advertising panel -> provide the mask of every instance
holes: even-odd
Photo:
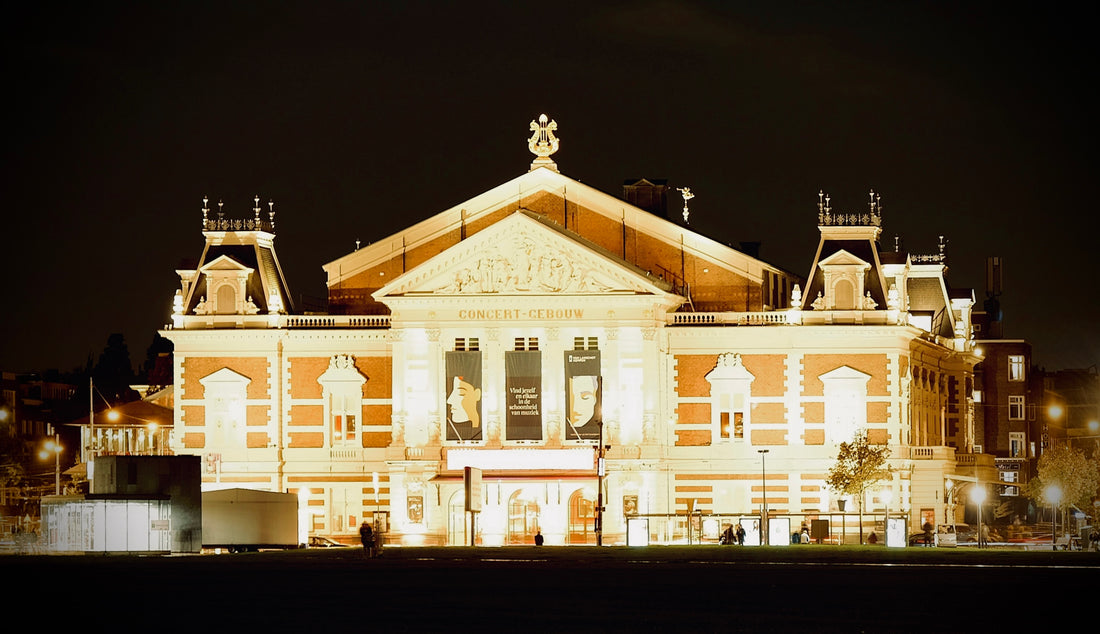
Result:
[[[566,440],[598,440],[602,418],[602,384],[600,350],[573,350],[565,352],[566,416]]]
[[[541,353],[537,351],[506,351],[505,356],[506,382],[506,440],[542,440],[541,394]]]
[[[482,391],[481,352],[448,351],[445,358],[446,364],[446,402],[447,406],[446,421],[446,440],[481,440],[483,436],[483,428],[481,424],[482,402]]]

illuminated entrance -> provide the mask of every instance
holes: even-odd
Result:
[[[580,489],[572,494],[569,501],[569,518],[567,544],[595,544],[595,492],[589,489]]]
[[[526,489],[519,489],[509,498],[508,513],[507,543],[512,545],[519,544],[533,544],[535,534],[539,528],[539,520],[540,508],[537,495]]]
[[[469,514],[465,509],[465,492],[460,490],[452,495],[448,506],[447,545],[470,545],[469,534]]]

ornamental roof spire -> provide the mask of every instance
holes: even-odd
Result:
[[[558,171],[556,163],[548,157],[553,154],[559,149],[559,141],[553,132],[557,129],[556,121],[549,120],[546,114],[540,114],[539,119],[530,123],[531,136],[528,141],[530,151],[536,155],[536,159],[532,162],[530,170],[532,171],[540,167],[546,167],[556,172]]]

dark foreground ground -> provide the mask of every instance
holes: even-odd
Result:
[[[793,546],[789,548],[748,548],[712,546],[642,547],[388,548],[381,559],[365,560],[358,549],[321,549],[243,554],[154,557],[96,556],[0,556],[0,577],[9,614],[29,614],[48,631],[195,632],[464,632],[793,631],[806,632],[991,632],[1038,623],[1071,623],[1094,610],[1100,576],[1100,553],[979,551],[911,548]]]

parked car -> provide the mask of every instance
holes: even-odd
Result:
[[[934,547],[934,537],[932,542],[926,542],[926,536],[924,532],[919,532],[910,534],[908,540],[908,545],[916,547]]]
[[[351,546],[341,543],[327,537],[319,536],[310,536],[308,546],[311,548],[346,548]]]

